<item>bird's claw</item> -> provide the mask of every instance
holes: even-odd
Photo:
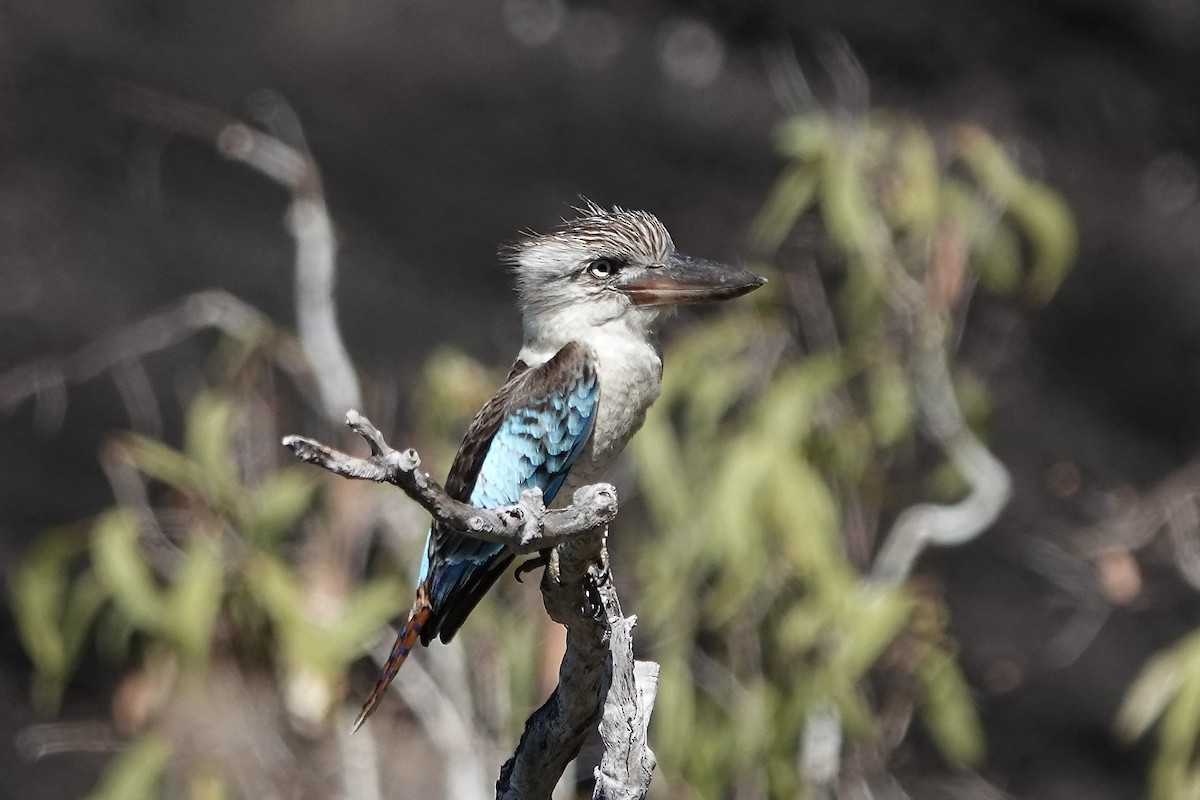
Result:
[[[608,616],[600,590],[600,581],[606,579],[607,568],[599,569],[594,568],[589,571],[587,580],[583,581],[588,605],[588,611],[594,620],[604,622],[608,620]]]
[[[531,558],[517,566],[514,572],[514,577],[518,583],[524,583],[523,576],[527,573],[531,572],[539,568],[547,566],[550,558],[549,553],[544,553]]]

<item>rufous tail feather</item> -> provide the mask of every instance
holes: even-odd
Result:
[[[352,732],[357,731],[366,720],[375,710],[393,679],[415,645],[423,628],[433,613],[428,598],[427,588],[423,583],[418,589],[417,596],[406,620],[398,634],[390,654],[380,672],[353,725]]]

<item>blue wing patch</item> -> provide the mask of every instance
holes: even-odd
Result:
[[[599,402],[600,388],[590,349],[570,344],[546,364],[515,376],[476,418],[460,452],[451,476],[468,468],[459,462],[482,450],[482,456],[467,499],[472,505],[487,508],[516,503],[524,490],[539,487],[548,505],[554,498],[590,435]],[[503,568],[510,559],[503,546],[435,529],[430,534],[429,557],[423,561],[420,580],[430,579],[430,597],[436,618],[434,628],[445,618],[442,638],[446,641],[498,575],[497,561],[504,558]],[[489,427],[494,431],[485,449],[469,447],[472,434]],[[482,424],[494,402],[502,400],[502,408],[492,409],[494,426]]]

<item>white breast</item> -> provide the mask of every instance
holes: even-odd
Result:
[[[598,478],[622,450],[631,437],[642,425],[648,408],[658,398],[661,388],[662,362],[656,348],[646,341],[634,342],[624,339],[611,342],[591,342],[599,358],[600,401],[589,448],[580,456],[588,455],[588,463],[576,463],[569,478],[570,483],[579,486]]]
[[[600,399],[590,441],[579,455],[553,505],[560,506],[569,504],[575,489],[596,481],[620,453],[633,435],[643,424],[647,410],[658,397],[661,389],[662,361],[656,345],[646,339],[610,332],[601,328],[590,331],[584,339],[597,355]],[[529,347],[522,350],[521,358],[531,366],[549,359],[554,353],[539,352]]]

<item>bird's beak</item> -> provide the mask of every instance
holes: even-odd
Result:
[[[678,253],[672,253],[663,264],[641,270],[618,280],[616,287],[630,298],[633,305],[657,305],[701,303],[731,299],[745,294],[766,283],[766,279],[743,268],[692,257]]]

